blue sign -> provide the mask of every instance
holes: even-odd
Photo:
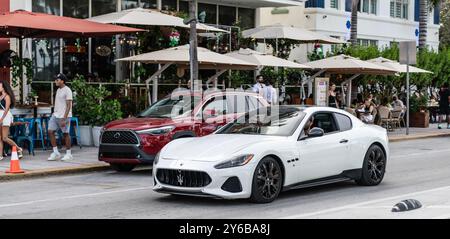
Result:
[[[419,29],[416,29],[415,32],[415,36],[418,37],[419,35]]]
[[[350,29],[351,28],[351,24],[350,20],[347,20],[346,25],[347,29]]]

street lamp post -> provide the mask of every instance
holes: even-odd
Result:
[[[197,5],[197,0],[190,0],[189,3],[189,19],[187,23],[191,24],[190,25],[190,36],[189,40],[190,52],[190,77],[191,91],[194,91],[196,87],[197,87],[195,82],[198,80],[198,53],[197,49],[198,45],[197,38],[197,31],[196,27],[197,21],[196,11]]]

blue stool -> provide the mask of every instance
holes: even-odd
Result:
[[[40,141],[42,146],[43,150],[46,150],[46,146],[44,142],[44,133],[43,120],[40,118],[36,118],[35,121],[36,126],[37,126],[38,131],[37,133],[34,129],[33,136],[33,141]]]
[[[17,137],[16,141],[18,145],[21,145],[24,141],[28,141],[28,149],[29,153],[35,155],[34,150],[34,135],[33,131],[35,126],[35,119],[33,118],[23,118],[16,120],[19,122],[27,123],[23,125],[18,125],[16,131]]]
[[[73,139],[75,139],[77,144],[80,148],[80,149],[82,148],[80,135],[80,131],[78,117],[71,117],[70,122],[71,127],[70,128],[70,137],[73,143]]]

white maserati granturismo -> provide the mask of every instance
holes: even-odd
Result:
[[[155,158],[153,169],[154,191],[162,193],[214,197],[227,199],[248,198],[253,202],[262,203],[272,202],[282,191],[348,180],[354,180],[358,185],[373,186],[380,184],[384,176],[389,153],[387,131],[382,127],[365,124],[357,118],[345,111],[326,107],[314,107],[280,106],[261,109],[254,113],[249,113],[227,124],[213,134],[206,137],[177,139],[165,146]]]

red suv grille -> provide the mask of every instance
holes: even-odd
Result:
[[[135,145],[139,144],[139,141],[136,134],[134,132],[130,131],[104,131],[101,138],[101,143],[104,144],[128,144]]]

